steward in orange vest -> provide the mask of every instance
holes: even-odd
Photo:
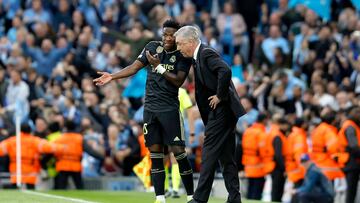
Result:
[[[332,158],[340,152],[340,148],[339,141],[337,135],[337,128],[331,124],[335,121],[335,112],[330,110],[322,113],[321,117],[322,121],[313,131],[311,137],[312,142],[311,157],[316,165],[317,165],[329,180],[333,180],[337,178],[342,178],[346,175],[341,171],[339,164]]]
[[[306,131],[307,127],[306,121],[305,123],[303,119],[297,118],[299,119],[296,119],[293,127],[291,132],[288,137],[288,143],[287,141],[289,151],[286,157],[286,162],[285,164],[287,176],[290,181],[294,183],[295,188],[300,187],[302,184],[303,180],[305,176],[305,168],[301,165],[300,160],[302,154],[306,154],[308,152],[307,139],[307,135]]]
[[[35,189],[35,185],[37,180],[37,177],[40,171],[40,163],[39,159],[41,153],[60,153],[65,150],[63,146],[50,143],[47,140],[31,135],[31,128],[26,124],[22,124],[21,127],[21,183],[26,185],[28,189]],[[16,189],[16,172],[17,168],[16,157],[16,135],[5,140],[0,143],[0,156],[8,155],[10,159],[10,164],[9,169],[11,177],[11,182]]]
[[[275,120],[271,127],[270,131],[267,137],[267,140],[265,146],[265,150],[262,150],[262,156],[267,156],[264,160],[264,165],[265,171],[271,173],[272,181],[272,190],[271,194],[272,198],[272,201],[280,202],[283,194],[285,181],[286,180],[285,175],[285,158],[288,152],[287,145],[288,147],[286,135],[290,129],[290,126],[287,120],[281,117],[278,121]]]
[[[242,159],[242,163],[244,166],[245,175],[248,179],[247,199],[261,200],[262,193],[265,182],[265,178],[264,177],[266,174],[264,170],[264,165],[263,158],[260,154],[260,149],[265,147],[266,137],[267,137],[266,130],[267,116],[264,114],[259,114],[255,123],[244,131],[242,141],[242,146],[243,152]]]
[[[346,153],[340,154],[339,161],[344,167],[344,171],[346,175],[347,184],[346,197],[346,203],[351,203],[355,202],[355,200],[358,184],[360,173],[360,107],[355,108],[351,109],[347,120],[343,123],[338,135],[340,141],[341,151]]]
[[[70,120],[65,120],[65,130],[67,131],[54,141],[55,143],[62,144],[66,146],[66,151],[61,152],[55,154],[56,162],[56,170],[58,174],[55,178],[55,189],[66,189],[67,187],[68,177],[71,177],[73,180],[77,189],[83,189],[83,183],[81,174],[82,170],[82,166],[81,163],[83,151],[87,152],[90,155],[98,159],[103,159],[105,155],[93,150],[84,140],[82,135],[76,132],[76,126],[74,122]]]

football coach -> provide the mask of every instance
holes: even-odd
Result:
[[[195,94],[196,100],[205,128],[205,136],[202,154],[202,163],[198,185],[191,202],[208,202],[218,161],[220,161],[226,188],[229,194],[226,202],[233,203],[241,203],[241,196],[239,190],[239,180],[237,166],[234,159],[235,149],[235,128],[238,118],[245,113],[244,109],[240,103],[239,97],[231,80],[231,70],[229,67],[215,50],[205,45],[201,44],[199,30],[193,26],[184,26],[175,33],[176,39],[177,49],[186,57],[192,58],[195,76]]]

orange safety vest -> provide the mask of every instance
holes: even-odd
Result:
[[[311,138],[312,142],[311,157],[315,163],[330,180],[333,180],[337,178],[341,178],[345,176],[341,170],[339,165],[332,157],[338,153],[340,148],[337,137],[337,129],[333,126],[323,122],[313,130]]]
[[[28,184],[36,184],[37,176],[40,170],[40,163],[39,161],[40,153],[53,153],[60,149],[55,145],[50,143],[46,140],[32,135],[27,133],[22,132],[21,135],[21,183]],[[16,135],[7,139],[0,143],[0,157],[7,154],[10,158],[10,162],[9,169],[11,177],[11,183],[16,183],[16,177],[17,179],[16,172],[17,168],[16,157]]]
[[[348,142],[346,138],[345,132],[347,128],[351,126],[352,127],[355,129],[358,143],[358,146],[360,146],[360,128],[354,121],[350,120],[346,120],[343,124],[338,134],[340,149],[340,153],[338,157],[338,162],[342,168],[343,168],[348,161],[350,156],[348,152],[346,152],[346,147],[348,146]]]
[[[287,147],[287,139],[283,133],[280,130],[279,126],[276,124],[272,124],[272,125],[266,138],[265,142],[265,146],[260,149],[260,153],[263,158],[264,164],[264,172],[267,174],[272,172],[275,168],[275,164],[274,158],[275,152],[273,146],[273,141],[275,137],[279,136],[282,142],[282,153],[285,159],[288,152]]]
[[[307,140],[306,132],[304,129],[297,127],[293,127],[291,132],[288,137],[288,143],[287,141],[288,146],[287,149],[289,150],[287,155],[285,164],[287,175],[290,181],[294,183],[299,181],[300,180],[304,179],[306,170],[305,169],[300,163],[300,159],[301,155],[308,152]]]
[[[64,133],[64,134],[53,142],[57,143],[62,144],[66,146],[66,150],[64,152],[55,154],[57,160],[56,161],[56,170],[57,172],[61,171],[74,172],[80,172],[82,171],[82,167],[81,162],[83,150],[83,138],[81,134],[77,133]]]
[[[260,147],[264,147],[264,143],[266,139],[266,130],[264,125],[259,123],[254,123],[251,127],[247,128],[244,132],[242,140],[242,146],[243,150],[242,163],[244,164],[245,176],[249,178],[256,178],[263,177],[267,174],[264,171],[264,164],[261,156],[260,155]]]

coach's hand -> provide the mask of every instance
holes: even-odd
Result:
[[[104,72],[97,72],[100,76],[101,74],[101,76],[93,80],[93,82],[96,84],[94,85],[100,86],[104,85],[111,81],[112,79],[112,77],[110,73]]]
[[[218,95],[215,95],[211,96],[207,99],[210,100],[209,106],[213,109],[216,109],[217,105],[220,103],[220,99],[216,96]]]
[[[149,62],[153,67],[157,67],[160,63],[160,60],[158,55],[157,54],[153,55],[152,56],[148,50],[146,52],[146,56]]]

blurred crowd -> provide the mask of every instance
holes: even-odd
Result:
[[[22,121],[29,123],[35,135],[44,138],[63,129],[64,120],[71,120],[75,123],[87,142],[95,149],[106,151],[107,158],[102,162],[84,154],[82,162],[84,176],[93,177],[101,175],[132,175],[132,166],[136,164],[144,153],[141,139],[143,102],[145,91],[146,71],[142,70],[132,78],[116,81],[102,88],[96,87],[92,82],[98,71],[115,72],[125,67],[137,58],[143,48],[149,41],[161,39],[162,23],[169,18],[174,18],[183,25],[197,25],[202,32],[202,41],[220,52],[223,58],[231,67],[233,80],[247,114],[238,120],[237,129],[239,135],[257,120],[258,114],[279,115],[293,123],[298,118],[303,118],[309,125],[308,132],[321,122],[320,114],[323,108],[328,108],[337,115],[334,124],[338,129],[349,108],[360,105],[360,5],[350,0],[318,1],[325,3],[317,9],[308,1],[280,0],[212,0],[63,0],[0,0],[0,141],[15,133],[14,118],[19,115]],[[185,113],[185,121],[188,150],[195,170],[199,170],[204,128],[194,101],[194,77],[191,71],[183,87],[194,103]],[[189,137],[189,122],[195,126],[195,137]]]

